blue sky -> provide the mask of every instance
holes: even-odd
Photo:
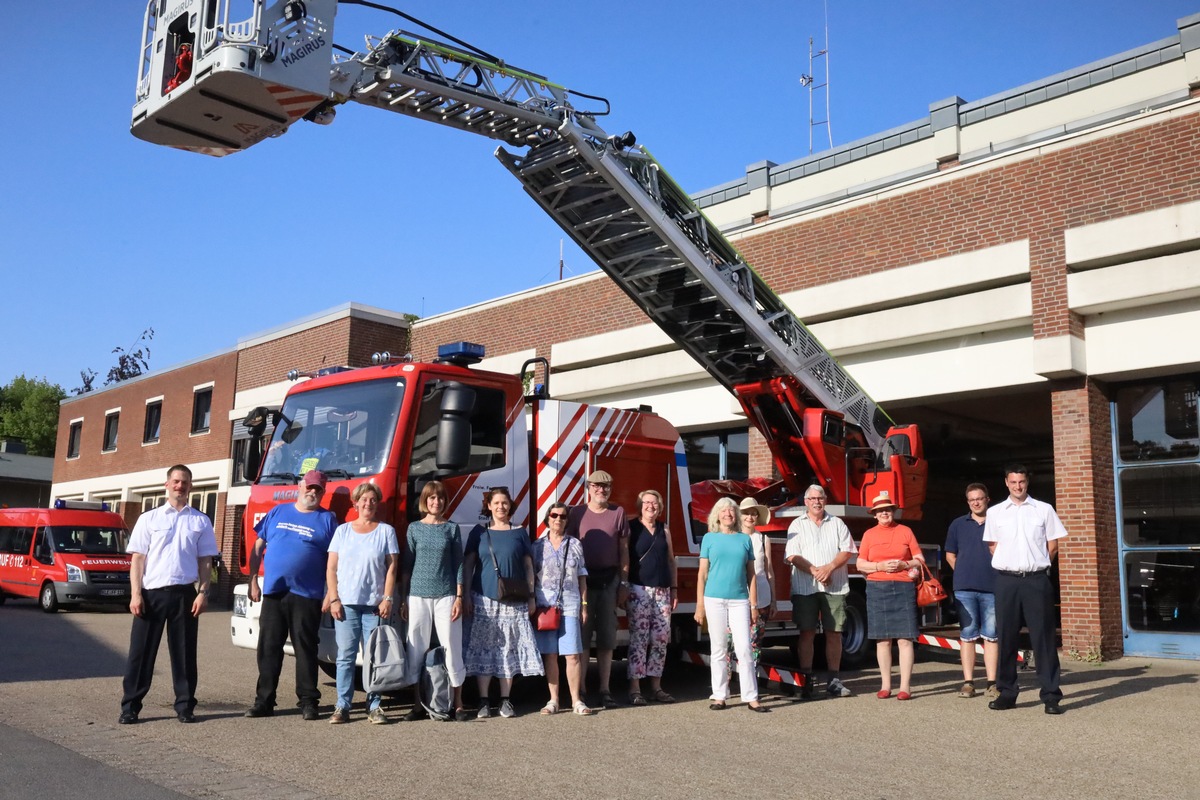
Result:
[[[23,373],[74,388],[84,366],[106,373],[114,346],[129,346],[145,327],[156,329],[150,368],[159,369],[233,347],[241,337],[350,301],[428,316],[555,280],[561,233],[492,157],[494,141],[364,107],[344,105],[330,128],[298,123],[284,137],[220,160],[145,144],[128,133],[144,1],[18,3],[6,16],[6,46],[0,50],[0,74],[7,76],[9,121],[0,134],[0,268],[4,289],[0,317],[0,385]],[[780,164],[808,154],[808,96],[798,79],[808,68],[808,38],[824,39],[822,2],[671,0],[630,5],[566,3],[522,5],[475,0],[397,0],[397,7],[522,67],[579,91],[609,97],[614,111],[602,124],[613,133],[631,128],[688,191],[696,191],[739,178],[750,164],[767,158]],[[1012,0],[1008,2],[829,0],[832,133],[836,145],[924,117],[930,103],[955,94],[971,101],[1175,34],[1175,20],[1200,11],[1200,0]],[[336,42],[359,50],[364,36],[413,26],[383,12],[347,6],[338,14]],[[568,245],[569,275],[595,268]]]

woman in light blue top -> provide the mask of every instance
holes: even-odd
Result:
[[[399,543],[394,528],[375,519],[382,494],[374,484],[362,483],[353,491],[352,496],[358,516],[352,521],[340,525],[335,532],[329,548],[326,577],[327,595],[326,606],[334,620],[335,638],[338,648],[336,678],[337,704],[329,722],[334,724],[347,723],[353,697],[357,655],[362,644],[379,623],[380,618],[387,619],[392,615]],[[381,707],[381,696],[370,692],[367,696],[368,721],[381,725],[387,721]]]
[[[702,538],[698,577],[697,596],[704,599],[698,603],[695,618],[699,625],[708,623],[712,688],[710,710],[726,709],[729,692],[728,653],[724,632],[728,629],[732,637],[737,658],[741,697],[752,711],[765,712],[770,710],[758,702],[756,671],[751,650],[751,624],[759,611],[749,599],[757,594],[753,547],[749,536],[739,531],[738,506],[730,498],[722,498],[715,503],[708,520],[709,533]]]

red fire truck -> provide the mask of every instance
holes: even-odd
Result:
[[[748,418],[768,441],[782,480],[765,494],[776,508],[779,586],[788,585],[782,557],[783,531],[808,483],[825,486],[833,512],[849,515],[885,489],[896,499],[907,520],[919,519],[927,470],[918,429],[894,424],[772,291],[631,133],[609,134],[596,121],[608,108],[607,101],[572,91],[462,42],[453,45],[398,30],[369,40],[365,51],[335,56],[333,34],[337,0],[280,1],[255,4],[250,18],[232,19],[230,0],[207,0],[202,13],[168,0],[148,0],[131,132],[145,141],[221,157],[283,133],[299,119],[328,124],[342,103],[359,103],[502,141],[494,154],[530,195],[657,325],[737,397]],[[528,444],[520,378],[469,369],[454,351],[436,364],[394,363],[321,375],[293,387],[279,412],[253,415],[255,423],[277,422],[246,518],[246,550],[253,545],[252,523],[273,504],[295,499],[297,475],[317,464],[333,479],[327,502],[342,518],[349,510],[348,492],[358,481],[373,480],[384,490],[386,514],[402,525],[414,511],[408,502],[422,481],[435,477],[452,483],[455,520],[475,522],[479,494],[486,485],[508,485],[517,497],[516,522],[536,520],[547,502],[583,500],[582,475],[605,464],[619,479],[615,501],[632,510],[634,491],[655,486],[671,500],[666,514],[682,569],[677,633],[685,641],[699,635],[689,620],[700,533],[691,526],[728,487],[705,486],[703,507],[692,500],[677,432],[655,415],[557,402],[545,391],[533,393],[526,404],[533,435]],[[250,643],[249,622],[239,639],[237,619],[251,620],[254,612],[239,598],[234,640]],[[862,632],[849,633],[848,662],[861,656]],[[788,616],[784,602],[776,627]]]

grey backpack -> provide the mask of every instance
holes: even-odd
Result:
[[[366,644],[363,662],[363,686],[365,691],[375,693],[394,692],[410,684],[406,679],[406,647],[404,638],[399,629],[392,624],[382,621],[371,633]]]
[[[439,646],[429,650],[425,657],[425,664],[420,676],[418,693],[420,702],[431,718],[440,721],[450,721],[454,719],[453,691],[449,674],[446,664],[445,648]]]

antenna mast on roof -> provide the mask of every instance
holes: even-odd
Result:
[[[826,131],[829,149],[833,147],[832,137],[829,92],[830,85],[828,4],[827,0],[824,4],[824,16],[825,44],[823,49],[814,51],[814,39],[809,37],[809,55],[808,72],[800,77],[801,86],[807,87],[809,94],[809,154],[814,153],[814,128],[824,125]],[[816,91],[822,91],[825,105],[825,118],[818,121],[814,115],[815,96]],[[814,76],[814,63],[819,60],[823,70],[823,79],[819,82]]]

